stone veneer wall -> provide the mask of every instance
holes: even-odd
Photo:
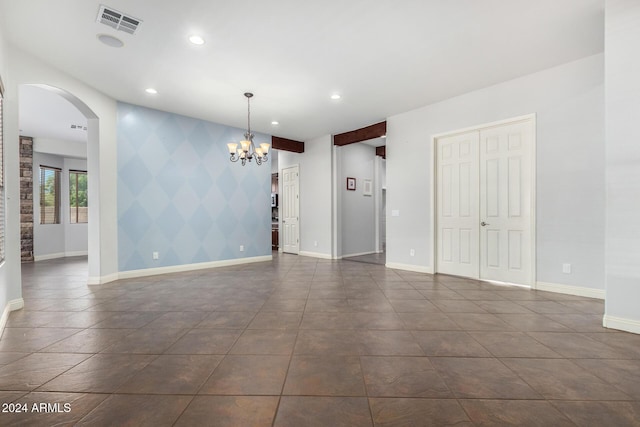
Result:
[[[34,261],[34,252],[33,241],[34,237],[33,198],[33,138],[29,137],[20,136],[20,210],[21,232],[21,258],[22,262]]]

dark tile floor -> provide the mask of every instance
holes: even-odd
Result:
[[[640,426],[640,336],[602,329],[603,301],[509,287],[450,277],[395,271],[378,265],[280,255],[272,262],[127,280],[91,287],[86,285],[86,259],[72,258],[23,265],[24,310],[12,313],[0,342],[0,425],[181,426],[212,425],[246,426],[380,426],[409,425]]]

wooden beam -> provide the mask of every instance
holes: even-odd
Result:
[[[387,145],[383,146],[376,147],[376,155],[381,157],[384,159],[386,159],[386,146]]]
[[[272,148],[275,149],[297,153],[304,153],[304,142],[297,141],[289,139],[279,137],[275,136],[272,136]]]
[[[334,136],[334,145],[341,146],[364,141],[380,137],[386,134],[386,121],[355,130],[335,135]]]

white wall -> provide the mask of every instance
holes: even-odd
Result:
[[[117,178],[116,101],[93,88],[54,68],[26,53],[12,48],[4,58],[8,60],[9,80],[4,82],[11,100],[7,104],[7,114],[10,121],[5,123],[5,139],[17,141],[19,136],[17,93],[20,84],[39,84],[57,88],[56,92],[64,96],[87,117],[87,152],[89,179],[89,197],[91,201],[89,209],[89,282],[95,284],[117,279],[117,225],[116,198]],[[15,155],[15,167],[11,170],[7,169],[7,176],[14,180],[9,190],[19,195],[17,149],[7,155]],[[18,222],[19,208],[15,207],[15,215]],[[18,256],[16,268],[20,268]],[[15,235],[19,244],[19,234]],[[15,227],[17,233],[20,227]]]
[[[298,164],[300,168],[300,254],[332,258],[332,139],[330,134],[305,142],[305,153],[293,153],[279,150],[278,157],[278,164],[279,170]],[[279,180],[279,194],[282,194],[281,187],[283,180]],[[282,238],[279,245],[282,247]]]
[[[373,184],[371,196],[363,196],[364,179],[374,181],[374,164],[376,156],[374,147],[360,143],[356,143],[336,148],[340,159],[340,178],[338,182],[338,190],[340,194],[340,203],[338,208],[341,216],[341,252],[337,255],[345,257],[376,252],[375,241],[375,211],[373,191]],[[356,178],[356,191],[350,191],[346,189],[346,177]]]
[[[604,56],[600,54],[473,92],[389,118],[387,124],[387,263],[408,265],[424,271],[431,269],[433,238],[431,234],[431,137],[437,134],[532,113],[537,113],[537,281],[600,290],[604,289],[604,115],[603,106]],[[572,274],[562,274],[562,263],[572,264]],[[399,210],[400,217],[389,216],[391,210]],[[415,249],[415,258],[409,255],[410,249]]]
[[[5,260],[0,263],[0,333],[1,333],[10,309],[19,309],[23,303],[21,297],[20,223],[19,212],[20,206],[19,187],[19,164],[18,123],[17,90],[11,83],[10,77],[9,52],[0,26],[0,76],[5,88],[3,107],[4,170],[5,200]]]
[[[606,269],[606,297],[604,325],[609,327],[640,333],[640,220],[640,128],[638,122],[640,115],[640,42],[640,3],[635,0],[606,0],[605,13],[606,126],[607,198]]]
[[[86,142],[62,141],[62,140],[43,138],[34,139],[34,151],[42,153],[52,154],[64,157],[73,158],[79,158],[86,159],[87,155],[87,146]]]

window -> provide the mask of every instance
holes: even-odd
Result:
[[[60,179],[61,169],[44,166],[40,166],[40,224],[60,224]]]
[[[87,180],[87,171],[78,171],[70,170],[69,175],[70,179],[69,184],[70,195],[69,193],[70,209],[70,223],[88,223],[88,217]]]
[[[3,87],[0,79],[0,262],[4,261],[5,255],[5,212],[4,183],[3,140],[3,131],[2,133],[3,125],[2,114],[3,92]]]

